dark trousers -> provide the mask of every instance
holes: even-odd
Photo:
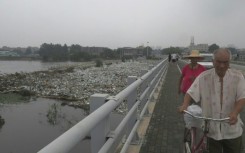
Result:
[[[243,152],[243,145],[242,136],[240,136],[240,137],[232,139],[215,140],[211,138],[208,138],[208,147],[209,153],[243,153],[242,150]],[[222,151],[223,149],[223,152]]]

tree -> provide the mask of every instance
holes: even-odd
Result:
[[[162,54],[171,54],[176,53],[177,54],[181,54],[182,50],[178,47],[168,47],[170,48],[166,48],[162,50]]]
[[[80,61],[82,59],[82,55],[81,46],[79,45],[73,45],[75,44],[71,45],[69,54],[70,60],[75,61]]]
[[[33,52],[32,51],[31,47],[28,47],[25,52],[25,55],[29,55]]]
[[[237,54],[237,49],[233,47],[229,47],[228,49],[230,50],[231,54]]]
[[[100,56],[107,59],[114,59],[119,57],[118,53],[117,52],[112,50],[108,48],[105,48],[101,54]]]
[[[210,45],[208,50],[210,50],[208,51],[213,53],[216,49],[219,49],[219,46],[215,44],[211,44],[213,45]]]
[[[14,52],[22,56],[24,54],[21,48],[20,47],[16,47],[18,48],[13,49],[13,53]]]
[[[53,45],[55,44],[49,44],[43,43],[45,44],[42,44],[39,51],[39,55],[46,61],[46,60],[59,61],[64,61],[68,59],[68,47],[66,45],[62,46],[59,44]]]

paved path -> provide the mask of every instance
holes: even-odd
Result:
[[[156,104],[145,136],[145,142],[141,145],[140,153],[182,153],[182,145],[183,135],[184,123],[182,115],[177,112],[177,108],[181,103],[178,97],[177,90],[178,82],[180,75],[180,73],[176,63],[170,63],[163,87],[159,99]]]

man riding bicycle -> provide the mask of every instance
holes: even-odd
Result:
[[[213,62],[214,68],[206,71],[200,74],[195,80],[191,86],[188,90],[184,98],[183,104],[179,108],[179,112],[186,110],[189,105],[191,98],[198,102],[200,101],[203,115],[208,117],[217,118],[223,118],[228,117],[230,118],[229,123],[231,124],[223,124],[219,122],[210,122],[209,132],[208,133],[209,153],[240,153],[243,147],[242,140],[242,131],[243,133],[242,124],[239,113],[242,111],[245,103],[245,81],[242,73],[236,70],[230,69],[229,65],[231,57],[231,53],[228,49],[220,48],[214,52],[214,57]]]

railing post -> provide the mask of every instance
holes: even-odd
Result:
[[[106,142],[106,138],[110,130],[110,125],[109,114],[105,119],[101,120],[97,125],[91,132],[91,153],[97,153],[104,144]],[[101,106],[106,102],[106,99],[110,96],[107,94],[93,94],[90,98],[90,113],[91,113]]]
[[[140,86],[140,94],[142,94],[144,92],[148,85],[148,79],[144,80]],[[148,97],[146,96],[145,96],[140,103],[140,111],[144,108],[144,104],[146,103]],[[149,71],[147,70],[141,70],[141,76],[142,76]]]
[[[140,86],[140,93],[144,93],[142,92],[147,88],[148,84],[148,82],[147,84],[148,80],[146,80],[143,82],[142,83]],[[141,76],[142,76],[149,71],[147,70],[141,70]]]
[[[128,111],[133,107],[137,99],[137,89],[133,91],[127,98],[127,103]],[[137,120],[137,110],[135,110],[135,111],[131,117],[128,122],[127,135],[128,136],[135,124]],[[128,76],[127,82],[128,86],[137,80],[137,77],[135,76]],[[139,138],[137,131],[136,133],[131,142],[131,143],[135,143],[136,144],[138,142]]]
[[[149,94],[153,92],[151,91],[153,91],[157,81],[155,78],[156,78],[157,72],[160,72],[155,70],[157,69],[154,69],[154,71],[152,70],[154,67],[155,66],[151,65],[148,67],[151,68],[152,72],[151,76],[150,74],[150,79],[151,81],[150,82],[151,86],[150,87]],[[153,98],[154,100],[154,96],[152,96]]]

